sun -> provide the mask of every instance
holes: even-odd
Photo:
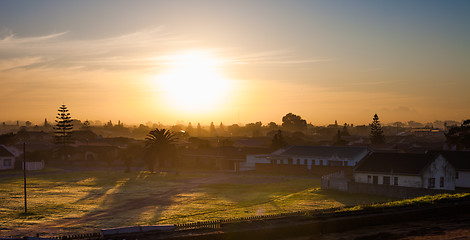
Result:
[[[221,71],[223,61],[219,59],[210,53],[201,51],[194,51],[167,57],[168,69],[161,74],[156,76],[158,86],[164,93],[166,102],[178,110],[191,111],[208,111],[220,106],[226,99],[230,89],[230,81],[223,76]]]

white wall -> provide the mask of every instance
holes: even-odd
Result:
[[[429,188],[428,183],[430,178],[435,178],[435,183],[433,189],[455,190],[455,170],[453,166],[441,156],[439,156],[428,166],[424,169],[421,176],[396,175],[386,174],[364,173],[354,173],[354,178],[356,182],[361,183],[373,183],[373,176],[378,176],[378,184],[383,184],[383,176],[390,176],[390,185],[394,185],[394,177],[398,177],[398,186],[410,187],[423,188]],[[440,185],[440,178],[443,177],[444,181],[444,185],[442,188]],[[371,177],[371,182],[368,182],[368,175],[372,176]],[[470,179],[470,172],[468,177]],[[466,179],[467,176],[462,177]]]
[[[384,174],[362,173],[354,173],[354,176],[355,182],[362,183],[368,183],[372,184],[373,179],[373,175],[378,177],[378,183],[379,185],[383,184],[383,177],[385,176],[389,176],[390,178],[390,185],[394,185],[394,177],[398,177],[398,186],[409,187],[421,188],[423,186],[422,179],[420,176],[398,175]],[[368,182],[368,178],[369,174],[371,177],[371,182]]]
[[[15,162],[15,158],[13,157],[0,157],[0,170],[3,170],[14,169]],[[7,160],[10,160],[11,165],[5,165],[7,164]]]
[[[36,170],[40,170],[44,169],[45,165],[44,166],[44,161],[40,161],[42,162],[26,162],[26,170],[32,171]],[[22,166],[24,170],[24,163],[22,163]]]
[[[459,176],[457,180],[456,178],[455,186],[458,187],[470,188],[470,171],[457,171],[459,172]]]
[[[428,178],[435,178],[435,185],[433,189],[455,190],[455,168],[445,159],[441,156],[438,156],[423,172],[423,182],[424,188],[429,188],[428,183],[429,183]],[[440,185],[440,179],[442,176],[444,179],[444,185],[442,188]]]
[[[267,159],[267,155],[247,155],[246,158],[246,162],[241,162],[239,168],[240,172],[241,171],[255,170],[256,164],[257,163],[270,163],[270,160]]]

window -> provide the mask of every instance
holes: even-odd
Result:
[[[287,164],[292,165],[293,163],[293,159],[289,158]]]
[[[322,166],[323,166],[323,160],[320,160],[319,165]]]
[[[428,188],[435,188],[435,178],[429,178],[428,181]]]
[[[373,176],[369,175],[367,177],[367,183],[372,183],[372,177]]]
[[[383,184],[386,185],[390,185],[390,176],[383,176]]]
[[[8,167],[12,166],[12,160],[10,159],[4,159],[3,164],[4,167]]]
[[[397,186],[398,186],[398,177],[394,177],[394,185]]]
[[[378,176],[373,176],[373,184],[378,184]]]
[[[444,177],[440,177],[440,187],[443,188],[444,186]]]

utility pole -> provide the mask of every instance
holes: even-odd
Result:
[[[25,215],[27,212],[27,199],[26,182],[26,147],[25,147],[26,145],[24,141],[23,148],[23,154],[24,158],[23,160],[24,184],[24,207]]]

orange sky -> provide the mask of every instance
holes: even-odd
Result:
[[[172,124],[179,122],[200,122],[205,125],[211,122],[237,123],[281,121],[282,116],[291,111],[316,125],[330,124],[337,120],[341,123],[367,124],[377,112],[383,122],[408,121],[460,120],[469,118],[470,58],[469,3],[458,3],[451,6],[436,2],[424,5],[415,3],[378,3],[363,1],[356,3],[307,3],[300,1],[285,2],[227,3],[200,2],[183,4],[154,1],[137,4],[126,2],[90,2],[70,3],[51,1],[43,4],[33,3],[27,6],[10,1],[0,2],[0,121],[17,120],[30,120],[39,125],[46,118],[52,121],[59,106],[64,103],[70,108],[72,117],[82,120],[120,121],[130,124],[144,123],[148,121]]]

